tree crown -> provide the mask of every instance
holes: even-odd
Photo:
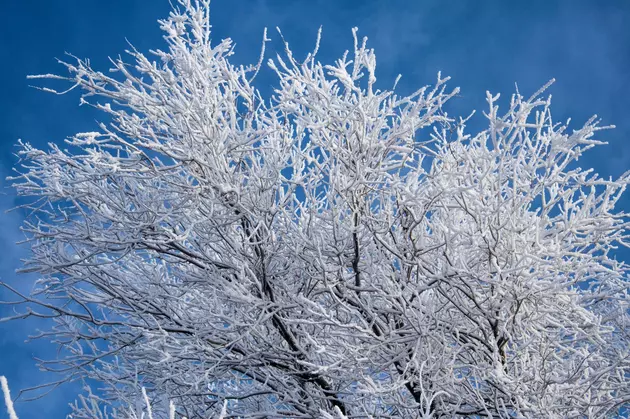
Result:
[[[548,85],[528,98],[515,94],[503,114],[496,105],[499,96],[488,94],[487,129],[474,135],[466,133],[466,118],[449,118],[442,106],[458,92],[447,90],[445,77],[407,96],[376,88],[376,56],[354,32],[354,49],[329,66],[316,60],[317,48],[301,63],[289,50],[267,63],[279,81],[272,97],[265,99],[252,83],[264,60],[249,68],[230,64],[231,40],[211,43],[208,1],[178,0],[179,5],[161,25],[169,49],[152,51],[153,60],[132,48],[133,65],[113,59],[113,76],[91,69],[88,60],[65,64],[70,76],[35,76],[69,80],[84,92],[81,101],[102,110],[111,118],[94,132],[78,133],[67,141],[68,149],[52,144],[47,152],[22,143],[22,172],[11,180],[32,214],[24,225],[32,251],[22,271],[42,274],[33,295],[22,298],[45,309],[23,314],[54,318],[55,326],[46,336],[53,336],[69,355],[43,367],[61,366],[68,379],[91,378],[105,385],[99,398],[91,393],[75,405],[73,418],[94,417],[101,403],[137,405],[145,388],[154,401],[152,417],[334,417],[590,417],[613,417],[630,401],[628,266],[614,257],[616,246],[627,245],[627,213],[614,208],[630,179],[630,173],[609,181],[573,164],[585,151],[602,143],[593,136],[602,129],[595,117],[573,132],[551,119],[550,99],[541,96]]]

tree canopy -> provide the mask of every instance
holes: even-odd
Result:
[[[618,246],[628,246],[628,214],[614,207],[630,180],[630,173],[609,181],[574,164],[585,151],[602,143],[597,136],[603,128],[594,117],[576,131],[552,120],[546,86],[528,98],[516,92],[503,112],[497,105],[499,95],[488,94],[487,129],[471,135],[466,128],[467,118],[452,118],[442,108],[459,90],[449,90],[443,77],[407,96],[376,88],[376,55],[354,31],[354,48],[330,66],[316,60],[318,44],[303,62],[296,59],[287,45],[284,53],[266,62],[279,81],[271,97],[264,97],[253,81],[266,59],[248,67],[231,64],[232,41],[211,42],[210,0],[180,0],[169,17],[160,22],[168,48],[145,54],[131,48],[132,64],[113,59],[113,75],[94,70],[86,60],[66,64],[69,76],[44,75],[35,77],[67,80],[84,92],[81,100],[109,116],[97,131],[80,133],[46,151],[21,143],[21,170],[12,180],[30,215],[23,225],[32,251],[22,270],[42,275],[32,295],[21,295],[22,301],[41,308],[16,315],[51,317],[56,324],[46,335],[57,341],[66,355],[42,366],[61,369],[67,379],[91,378],[103,387],[98,395],[90,393],[76,403],[73,418],[93,418],[108,404],[118,408],[113,417],[130,417],[144,396],[152,399],[152,417],[314,418],[318,417],[487,418],[599,418],[620,416],[630,402],[628,265],[614,256]]]

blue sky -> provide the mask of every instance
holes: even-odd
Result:
[[[603,176],[617,176],[630,168],[630,29],[630,1],[531,0],[491,1],[419,0],[213,0],[212,12],[215,40],[230,37],[236,41],[236,62],[248,63],[257,61],[263,28],[280,26],[298,58],[313,48],[318,26],[324,25],[319,59],[330,62],[352,46],[351,28],[358,25],[361,35],[368,36],[378,58],[377,76],[382,88],[390,87],[398,73],[402,73],[401,90],[406,91],[434,82],[437,70],[452,77],[451,87],[460,86],[463,94],[450,106],[450,112],[467,116],[471,109],[485,110],[485,91],[500,92],[507,101],[517,81],[521,92],[527,96],[553,77],[558,80],[551,90],[556,121],[572,117],[576,128],[596,112],[606,124],[617,124],[617,129],[599,135],[610,144],[590,152],[579,164],[593,167]],[[128,40],[142,51],[164,46],[156,20],[167,15],[170,7],[167,0],[5,0],[0,3],[0,58],[0,165],[0,278],[26,291],[32,288],[35,277],[13,273],[28,250],[13,245],[19,238],[20,212],[3,213],[16,204],[15,197],[5,180],[15,162],[14,145],[20,138],[42,148],[49,142],[59,142],[75,132],[95,130],[99,114],[90,109],[78,107],[78,93],[58,97],[29,88],[26,74],[63,73],[54,58],[62,58],[65,51],[90,60],[95,68],[108,69],[107,57],[124,53]],[[33,357],[54,356],[54,346],[41,341],[25,343],[26,336],[47,325],[43,321],[0,322],[0,375],[7,375],[13,391],[51,379],[37,370]],[[80,388],[68,384],[39,401],[15,405],[20,418],[63,418]],[[626,194],[620,207],[630,211],[630,194]],[[0,305],[0,317],[10,314],[10,308]],[[11,298],[5,290],[0,290],[0,301]],[[6,419],[5,406],[0,406],[0,419]],[[479,111],[473,126],[484,122]],[[270,37],[277,41],[276,31],[270,31]],[[263,77],[261,83],[267,83],[273,78]]]

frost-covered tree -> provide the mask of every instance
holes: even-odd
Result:
[[[46,152],[22,143],[20,171],[12,180],[30,215],[23,227],[33,252],[22,270],[42,275],[32,295],[21,295],[24,303],[41,307],[18,316],[53,317],[56,326],[46,333],[64,349],[62,358],[43,367],[61,366],[68,379],[90,378],[104,389],[77,402],[73,418],[93,417],[102,404],[143,406],[142,387],[152,401],[152,416],[291,418],[339,417],[451,418],[598,418],[619,416],[630,402],[630,365],[628,265],[615,259],[615,248],[628,245],[628,214],[614,207],[630,179],[630,173],[609,181],[573,164],[587,150],[602,143],[593,137],[602,128],[594,118],[575,131],[552,121],[549,100],[540,91],[528,99],[516,93],[502,113],[488,93],[487,130],[467,135],[465,119],[451,119],[441,108],[458,91],[445,88],[446,77],[405,97],[375,87],[375,55],[355,33],[354,49],[329,66],[316,61],[317,48],[301,63],[288,49],[267,63],[279,80],[273,96],[265,98],[252,82],[262,65],[243,67],[230,64],[231,40],[211,43],[208,0],[181,0],[168,19],[160,21],[169,48],[151,52],[150,58],[132,48],[133,65],[114,59],[112,76],[90,68],[88,60],[65,64],[70,76],[37,76],[69,80],[84,91],[82,100],[109,115],[95,132],[75,134],[64,149],[52,143]]]

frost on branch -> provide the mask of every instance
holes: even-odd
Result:
[[[447,91],[444,77],[406,97],[376,88],[375,55],[355,33],[355,48],[331,65],[321,65],[313,53],[300,63],[288,49],[267,63],[280,80],[272,98],[265,99],[251,82],[260,65],[247,68],[231,65],[232,41],[210,42],[209,1],[185,1],[161,24],[169,48],[146,55],[131,49],[132,64],[114,59],[112,73],[94,71],[86,60],[67,65],[72,83],[83,90],[83,100],[108,114],[112,122],[68,139],[67,150],[52,144],[47,152],[22,144],[22,171],[12,180],[20,195],[30,198],[31,215],[23,226],[33,253],[22,270],[41,274],[34,295],[21,297],[42,309],[16,316],[54,317],[55,326],[49,333],[66,351],[67,356],[42,366],[62,369],[70,380],[85,376],[102,384],[105,390],[76,404],[74,418],[87,417],[102,406],[145,406],[138,389],[147,388],[152,417],[387,417],[420,418],[457,417],[530,418],[616,417],[630,401],[628,266],[614,257],[617,246],[628,246],[628,216],[615,206],[630,177],[605,180],[575,163],[584,152],[601,143],[595,136],[603,128],[595,118],[576,131],[552,121],[549,102],[540,91],[528,99],[514,94],[506,111],[498,111],[497,96],[488,95],[487,129],[475,135],[466,133],[466,120],[449,118],[441,108],[458,90]]]

